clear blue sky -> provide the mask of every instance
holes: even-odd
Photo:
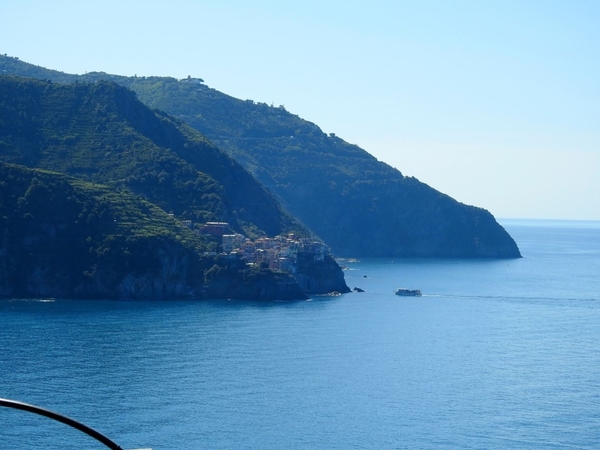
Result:
[[[257,0],[252,2],[176,0],[162,1],[77,1],[1,0],[0,51],[37,65],[72,73],[99,71],[125,75],[168,75],[178,77],[190,75],[203,78],[209,86],[239,98],[284,105],[286,109],[367,150],[377,158],[463,202],[486,208],[499,218],[600,219],[600,0],[444,1],[287,1]]]

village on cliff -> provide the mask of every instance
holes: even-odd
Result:
[[[249,264],[266,264],[273,271],[283,272],[294,274],[297,269],[298,255],[301,254],[316,261],[323,261],[329,253],[328,247],[322,242],[309,238],[299,237],[292,233],[285,235],[280,235],[272,238],[264,237],[252,240],[239,233],[231,233],[230,225],[226,222],[208,222],[193,231],[199,234],[210,235],[221,239],[222,255],[232,259],[243,259]],[[184,220],[180,222],[185,226],[192,228],[192,221]],[[217,252],[206,252],[206,256],[216,256]]]

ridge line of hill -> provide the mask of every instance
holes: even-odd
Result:
[[[71,75],[38,67],[7,57],[0,57],[0,68],[8,73],[71,83],[86,81],[110,80],[133,90],[142,102],[178,118],[203,134],[231,156],[277,197],[285,209],[326,242],[338,256],[380,257],[508,258],[521,257],[516,243],[488,211],[461,203],[412,177],[405,177],[401,172],[378,160],[358,146],[349,144],[333,134],[327,135],[316,125],[286,111],[250,100],[239,100],[208,87],[199,79],[177,79],[169,77],[126,77],[97,72],[80,75]]]
[[[308,231],[280,207],[276,199],[241,166],[188,126],[160,111],[152,111],[138,100],[132,91],[111,82],[60,84],[13,76],[0,76],[0,161],[68,175],[78,180],[70,182],[73,186],[102,185],[111,192],[101,196],[100,206],[90,202],[89,208],[100,212],[86,215],[85,228],[77,217],[83,212],[62,219],[60,207],[22,212],[16,207],[6,208],[0,233],[5,245],[0,248],[0,279],[3,272],[5,285],[0,284],[0,295],[42,295],[70,296],[79,293],[84,296],[103,295],[111,298],[118,291],[125,296],[159,296],[174,295],[205,296],[211,293],[212,298],[305,298],[305,293],[347,292],[341,269],[331,257],[309,265],[293,277],[273,272],[257,264],[254,270],[242,258],[207,258],[221,268],[210,271],[211,266],[191,270],[204,252],[215,253],[221,246],[220,239],[208,237],[195,238],[195,250],[185,250],[187,263],[180,262],[177,270],[170,271],[168,251],[152,240],[136,240],[136,256],[147,254],[150,259],[163,255],[150,273],[144,272],[144,259],[121,258],[132,263],[114,265],[116,273],[108,284],[98,281],[111,264],[94,263],[66,266],[54,260],[61,257],[60,246],[53,239],[61,228],[76,228],[80,234],[91,233],[88,237],[106,243],[95,247],[104,249],[99,253],[120,254],[119,246],[130,238],[112,232],[113,223],[102,218],[114,216],[115,223],[123,223],[112,211],[121,196],[135,194],[145,206],[138,204],[131,208],[161,208],[163,216],[172,212],[177,219],[202,223],[213,220],[229,222],[233,230],[254,237],[292,232],[308,235]],[[48,191],[30,183],[16,196],[7,194],[13,205],[25,202],[27,193]],[[88,284],[79,279],[87,272],[101,286],[113,286],[95,291],[76,287]],[[47,198],[59,205],[69,205],[71,187]],[[55,274],[54,267],[64,269],[64,274],[54,278],[71,281],[58,285],[48,284],[46,274]],[[75,245],[79,260],[85,260],[86,249],[94,253],[84,238]],[[166,288],[164,282],[171,278],[179,280],[176,288]],[[9,170],[1,185],[11,193]],[[170,227],[158,220],[161,237]],[[136,280],[137,272],[144,273],[143,289]],[[12,270],[17,260],[23,262],[18,273]],[[28,228],[34,231],[22,237],[19,233]],[[168,246],[177,256],[182,253],[176,247]],[[30,220],[45,211],[44,215],[28,225]],[[29,259],[21,261],[21,255],[30,255]],[[193,279],[184,274],[195,272]],[[37,223],[49,225],[40,229]]]

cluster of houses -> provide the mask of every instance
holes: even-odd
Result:
[[[303,253],[310,256],[316,261],[323,260],[327,253],[327,247],[322,243],[314,241],[308,238],[299,238],[291,234],[284,236],[277,236],[273,238],[260,238],[253,241],[240,234],[222,235],[222,242],[223,252],[234,257],[240,257],[250,263],[260,264],[263,263],[267,264],[272,270],[291,273],[295,273],[297,265],[298,254]]]
[[[271,238],[263,237],[252,240],[239,233],[232,233],[227,222],[208,222],[197,230],[200,234],[208,234],[222,239],[222,253],[233,259],[241,258],[251,264],[267,264],[271,270],[292,273],[296,273],[298,254],[303,254],[317,261],[322,261],[328,253],[328,247],[321,242],[307,238],[299,237],[291,233],[285,236],[281,235]],[[184,225],[192,227],[190,221],[182,221]]]

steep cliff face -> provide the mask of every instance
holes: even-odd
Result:
[[[261,299],[274,300],[295,300],[308,298],[299,285],[289,274],[277,273],[260,266],[248,266],[244,260],[238,259],[224,261],[218,257],[214,266],[205,272],[205,284],[202,295],[207,298],[233,298],[251,300]]]
[[[198,259],[198,255],[177,243],[176,240],[166,240],[160,239],[155,242],[150,238],[139,243],[140,258],[145,260],[144,265],[131,261],[123,267],[106,264],[96,265],[73,290],[74,296],[86,298],[174,299],[179,298],[195,298],[194,291],[202,288],[203,267],[207,266]]]
[[[202,239],[161,210],[142,199],[126,192],[114,192],[106,187],[83,182],[58,174],[0,163],[0,297],[29,298],[50,297],[73,298],[134,298],[157,299],[190,298],[229,298],[262,300],[307,298],[290,276],[249,268],[242,260],[236,264],[228,264],[202,254],[207,245]]]
[[[297,272],[293,275],[300,287],[305,292],[315,294],[321,294],[334,292],[345,293],[351,292],[345,281],[343,271],[331,255],[327,255],[321,260],[315,260],[315,256],[311,254],[298,253],[298,265]]]
[[[161,263],[152,270],[127,272],[104,266],[96,267],[93,272],[75,273],[69,273],[65,267],[63,261],[50,259],[44,262],[38,261],[31,265],[22,266],[24,270],[19,277],[10,276],[5,272],[4,276],[0,276],[0,297],[33,298],[47,297],[70,298],[131,299],[161,299],[194,298],[193,289],[199,287],[194,278],[189,276],[186,257],[178,258],[179,270],[172,270],[164,271],[165,267]],[[5,262],[0,256],[0,267]]]
[[[337,256],[400,257],[515,258],[521,256],[518,247],[512,238],[496,221],[488,211],[461,203],[414,178],[405,176],[398,170],[378,160],[366,151],[335,136],[323,133],[318,126],[289,113],[284,109],[235,99],[208,87],[191,90],[186,84],[167,79],[151,80],[120,80],[137,93],[142,101],[182,118],[227,152],[250,172],[279,199],[284,207],[324,240]]]

